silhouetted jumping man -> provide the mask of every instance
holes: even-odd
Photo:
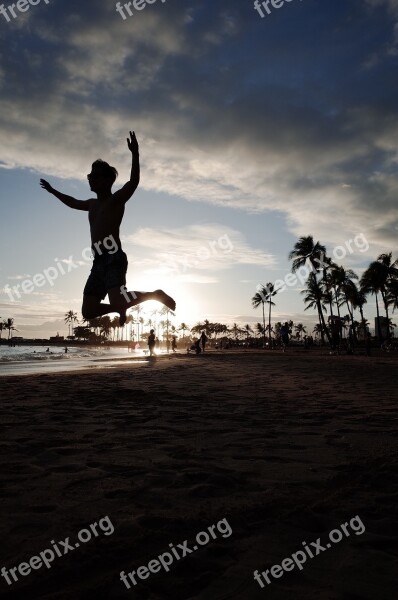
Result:
[[[113,312],[119,313],[121,326],[125,325],[127,309],[148,300],[157,300],[174,312],[176,302],[161,289],[153,292],[131,291],[126,290],[127,255],[122,251],[119,233],[120,225],[123,217],[126,203],[132,196],[137,188],[140,180],[139,146],[134,132],[130,132],[130,138],[127,138],[127,144],[132,156],[132,164],[130,180],[117,192],[112,193],[111,189],[118,174],[116,169],[100,159],[93,162],[91,172],[87,177],[91,190],[96,193],[97,198],[82,201],[56,191],[44,178],[40,180],[41,187],[56,197],[69,207],[88,212],[91,233],[92,251],[94,258],[93,265],[83,293],[82,315],[84,319],[92,319]],[[108,293],[110,304],[100,303]]]

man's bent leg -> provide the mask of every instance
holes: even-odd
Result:
[[[124,285],[119,288],[111,288],[108,292],[110,303],[110,308],[109,312],[118,312],[120,315],[119,319],[121,327],[126,323],[126,313],[127,309],[152,298],[152,292],[131,292],[127,291]]]
[[[163,304],[172,311],[174,311],[176,306],[175,300],[168,295],[163,291],[159,289],[152,292],[142,292],[138,291],[128,292],[127,293],[131,299],[127,303],[127,307],[129,308],[135,305],[139,304],[148,300],[154,300],[158,301]]]
[[[157,290],[153,292],[131,291],[127,291],[123,285],[122,288],[113,288],[108,291],[110,304],[104,303],[97,297],[88,295],[84,295],[83,299],[82,314],[84,319],[91,319],[102,316],[106,314],[116,312],[120,314],[120,323],[123,327],[126,321],[126,313],[127,309],[149,300],[155,300],[160,302],[173,311],[175,310],[175,301],[162,290]]]
[[[107,291],[108,293],[111,305],[111,309],[115,312],[119,312],[120,316],[120,321],[122,325],[125,323],[127,309],[149,300],[156,300],[162,303],[174,312],[175,308],[175,301],[161,290],[157,290],[153,292],[133,291],[127,291],[124,285],[119,288],[113,288]]]

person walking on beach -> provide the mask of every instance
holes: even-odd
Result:
[[[289,341],[289,329],[288,322],[285,322],[280,328],[280,332],[283,352],[285,352],[286,348],[288,347]]]
[[[174,335],[172,338],[172,351],[175,353],[176,352],[177,344],[176,336]]]
[[[140,179],[139,146],[134,132],[130,132],[130,138],[127,138],[127,144],[132,156],[132,163],[130,179],[122,188],[113,193],[111,189],[118,174],[117,170],[101,159],[97,159],[92,165],[91,173],[87,175],[90,188],[98,197],[82,201],[57,191],[44,179],[40,180],[40,186],[71,208],[88,212],[91,234],[91,247],[94,259],[92,268],[83,292],[82,314],[84,319],[93,319],[109,313],[116,312],[120,314],[119,321],[122,327],[126,321],[126,312],[128,308],[149,300],[157,300],[174,312],[176,302],[161,289],[152,292],[136,291],[126,291],[126,275],[128,263],[127,256],[122,249],[119,235],[119,231],[127,202],[137,189]],[[108,293],[110,304],[101,303]]]
[[[154,329],[151,329],[148,338],[148,344],[150,356],[153,356],[154,354],[155,347],[156,341],[154,331]]]
[[[202,348],[203,353],[205,350],[207,339],[208,339],[204,330],[203,329],[201,336],[200,335],[200,340]]]

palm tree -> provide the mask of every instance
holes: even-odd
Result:
[[[390,320],[389,318],[388,327],[389,328],[391,337],[394,337],[394,330],[397,326],[396,323],[393,323],[391,318]]]
[[[375,295],[376,303],[376,308],[378,327],[380,342],[384,341],[380,324],[380,316],[378,294],[381,294],[385,309],[387,322],[388,324],[389,314],[388,310],[389,302],[389,291],[391,283],[396,281],[398,276],[398,260],[392,261],[392,253],[380,255],[377,260],[372,262],[363,274],[360,281],[360,287],[363,293]],[[386,330],[388,340],[390,336],[389,328]]]
[[[263,330],[263,348],[265,348],[265,310],[264,308],[266,300],[266,290],[264,286],[261,286],[261,290],[256,293],[252,298],[252,305],[256,310],[260,304],[262,305],[263,325],[262,332]]]
[[[75,329],[75,337],[79,340],[81,339],[86,340],[90,337],[90,333],[91,333],[89,328],[84,326],[77,326]]]
[[[69,325],[69,336],[71,336],[71,329],[73,325],[74,322],[78,322],[77,313],[73,312],[73,310],[69,310],[64,316],[65,316],[64,322]]]
[[[336,304],[339,317],[340,317],[339,308],[339,293],[340,295],[339,284],[338,271],[339,267],[330,258],[324,259],[327,264],[326,268],[323,269],[323,275],[322,282],[325,300],[328,302],[330,310],[330,315],[333,319],[334,316],[333,311],[333,300]]]
[[[186,326],[185,322],[182,322],[179,327],[178,329],[182,331],[183,333],[183,337],[185,337],[185,331],[189,329],[187,325]]]
[[[136,305],[131,308],[131,312],[136,314],[136,317],[134,318],[134,322],[137,326],[137,341],[139,341],[140,337],[140,314],[142,310],[140,306],[141,305]]]
[[[363,274],[360,281],[361,289],[365,294],[372,293],[370,294],[375,295],[376,303],[376,315],[378,326],[378,330],[380,338],[380,341],[382,341],[382,335],[380,323],[380,315],[378,298],[378,294],[380,291],[380,287],[376,271],[369,267]]]
[[[128,314],[126,320],[124,328],[123,326],[123,331],[125,335],[125,339],[127,342],[131,341],[131,331],[133,319],[133,316],[130,314]]]
[[[244,330],[246,335],[247,341],[248,341],[250,333],[253,333],[253,331],[250,325],[248,324],[247,323],[244,327]]]
[[[136,324],[136,320],[134,315],[134,311],[132,308],[128,318],[128,322],[130,325],[130,335],[128,336],[130,341],[134,342],[135,340],[134,324],[135,326]]]
[[[101,324],[101,317],[97,317],[93,319],[88,319],[87,321],[91,329],[94,329],[95,335],[97,336],[99,335],[99,331]]]
[[[196,324],[195,329],[197,328],[199,333],[199,329],[201,331],[203,331],[204,329],[206,336],[210,338],[212,334],[212,325],[206,318],[203,323],[197,323],[197,326]]]
[[[305,310],[316,307],[318,310],[319,322],[321,329],[321,334],[322,340],[324,343],[324,335],[326,332],[330,345],[331,341],[329,332],[325,322],[323,312],[326,308],[324,302],[324,296],[322,291],[316,280],[316,274],[311,272],[307,281],[307,285],[306,289],[301,291],[301,294],[305,294],[304,301],[307,305],[305,308]]]
[[[268,324],[265,328],[265,333],[268,333],[269,345],[269,349],[271,349],[271,343],[272,333],[275,333],[275,329],[274,329]]]
[[[309,264],[310,271],[308,280],[311,280],[311,287],[314,293],[313,295],[314,303],[317,309],[320,322],[327,337],[330,344],[331,344],[330,334],[327,328],[323,312],[323,296],[316,276],[320,271],[325,269],[325,262],[327,265],[326,252],[326,248],[318,242],[314,243],[313,236],[301,237],[295,245],[293,250],[289,253],[289,260],[293,260],[292,271],[294,274],[299,268],[304,267]]]
[[[322,330],[322,325],[319,323],[314,326],[313,332],[317,338],[317,336],[322,336],[323,328]]]
[[[101,336],[102,334],[106,340],[107,339],[110,333],[111,329],[111,319],[108,315],[104,315],[101,319],[100,332]]]
[[[363,311],[363,307],[367,302],[366,298],[366,294],[362,290],[357,288],[356,286],[356,291],[355,298],[353,298],[353,308],[356,309],[358,308],[361,316],[361,320],[360,327],[363,331],[364,337],[366,333],[366,326],[367,322],[365,318],[364,317]]]
[[[337,304],[338,308],[345,302],[349,313],[354,338],[356,339],[354,320],[354,307],[355,303],[358,298],[358,290],[354,280],[358,280],[358,277],[354,271],[350,269],[346,270],[344,267],[336,265],[333,273],[335,281],[342,298]]]
[[[167,316],[166,317],[166,322],[165,320],[166,330],[166,349],[168,353],[169,351],[169,325],[171,325],[171,323],[169,319],[169,315],[175,316],[175,313],[171,310],[168,307],[164,306],[159,314]]]
[[[231,333],[235,334],[234,335],[235,343],[237,340],[238,336],[240,332],[240,328],[238,327],[236,323],[234,323],[231,329]]]
[[[156,309],[152,311],[151,316],[152,317],[154,317],[153,326],[153,327],[156,333],[156,330],[157,332],[157,337],[159,337],[159,331],[158,333],[157,329],[158,327],[157,321],[157,317],[159,313],[160,312]]]
[[[263,340],[264,338],[264,327],[261,323],[257,323],[256,325],[256,329],[258,334],[263,336]]]
[[[334,292],[334,300],[337,307],[337,311],[339,319],[341,319],[340,308],[342,301],[342,297],[341,286],[345,278],[345,273],[344,268],[337,265],[338,264],[331,263],[331,271],[329,275],[329,279],[331,287]],[[333,317],[332,307],[331,309],[331,316]]]
[[[385,308],[387,324],[389,322],[389,298],[391,287],[391,283],[395,284],[395,290],[398,279],[398,259],[393,261],[392,256],[392,252],[379,255],[376,262],[380,264],[380,275],[382,283],[380,290]],[[387,339],[390,339],[390,330],[387,326]]]
[[[4,322],[0,321],[0,340],[1,338],[2,332],[5,328],[6,329]]]
[[[228,331],[227,325],[219,323],[214,323],[212,329],[213,332],[215,336],[215,339],[217,339],[217,335],[220,334],[222,335],[223,334],[225,335]]]
[[[119,316],[115,316],[112,320],[112,325],[115,330],[116,328],[116,341],[119,341],[120,331],[120,318]]]
[[[298,323],[298,324],[294,326],[297,335],[300,339],[301,341],[302,337],[302,334],[305,333],[306,333],[306,329],[303,325],[302,323]]]
[[[386,293],[387,301],[389,306],[392,306],[393,310],[393,313],[397,308],[398,310],[398,279],[390,279],[387,284],[387,295]]]
[[[199,334],[203,331],[205,331],[207,338],[208,336],[209,339],[214,331],[214,324],[210,323],[207,319],[202,323],[199,322],[191,328],[191,332]]]
[[[8,318],[3,322],[4,326],[4,328],[8,330],[8,340],[9,340],[11,335],[11,331],[19,331],[13,326],[14,324],[14,318]]]
[[[266,286],[267,293],[266,296],[266,301],[269,305],[268,318],[269,343],[269,345],[270,350],[272,346],[272,342],[271,331],[272,331],[271,324],[271,307],[276,305],[272,302],[271,298],[276,295],[278,290],[275,290],[274,286],[270,281]]]
[[[113,330],[112,341],[115,341],[115,331],[118,325],[117,317],[116,316],[112,318],[110,322],[110,329],[112,329]]]
[[[265,323],[264,304],[269,303],[268,320],[269,344],[269,349],[271,349],[271,306],[275,306],[275,302],[272,302],[271,298],[276,295],[277,291],[274,287],[274,285],[270,282],[264,286],[260,286],[260,288],[252,299],[252,304],[254,308],[257,308],[261,302],[263,311],[263,319],[264,335],[266,330]],[[264,348],[265,346],[265,337],[264,339]]]
[[[203,329],[203,324],[199,322],[192,327],[190,331],[195,334],[200,334]]]
[[[143,317],[139,317],[138,321],[141,326],[141,337],[142,335],[144,324],[144,319]]]

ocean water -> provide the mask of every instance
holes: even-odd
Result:
[[[137,350],[130,352],[125,348],[85,347],[67,346],[69,352],[65,353],[65,347],[56,345],[31,346],[23,345],[15,347],[0,345],[0,376],[11,375],[56,372],[75,370],[86,368],[97,368],[119,364],[134,358],[145,358],[144,350]]]

